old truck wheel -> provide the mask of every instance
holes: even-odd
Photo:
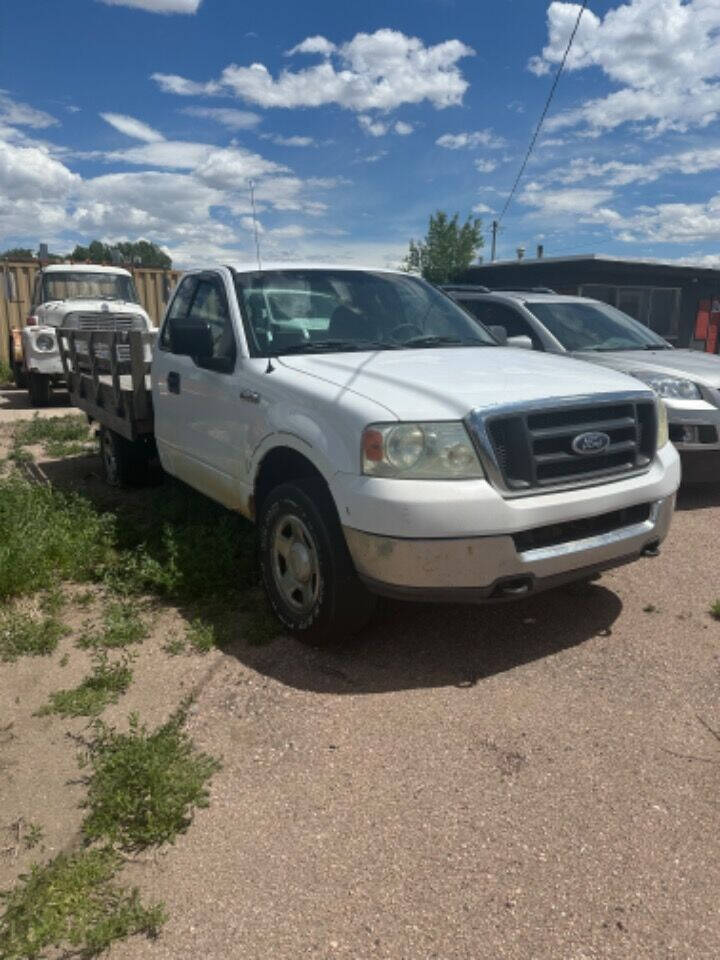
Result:
[[[140,485],[147,480],[149,469],[149,457],[147,451],[138,440],[135,444],[103,425],[100,429],[100,451],[105,481],[111,486],[120,487]]]
[[[32,406],[46,406],[50,402],[51,392],[50,378],[48,375],[30,372],[28,376],[28,389],[30,402]]]
[[[260,561],[264,586],[272,609],[283,625],[301,640],[315,646],[340,646],[361,629],[371,617],[375,606],[375,597],[367,591],[358,578],[351,561],[332,498],[324,483],[320,479],[306,478],[282,485],[272,490],[260,507],[259,523]]]

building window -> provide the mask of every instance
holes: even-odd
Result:
[[[614,306],[633,317],[665,338],[672,340],[677,339],[679,325],[681,292],[680,288],[632,286],[618,286],[602,284],[587,284],[580,287],[581,295],[602,301]]]

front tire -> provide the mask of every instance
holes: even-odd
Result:
[[[50,377],[45,374],[30,372],[28,376],[28,387],[29,397],[31,405],[36,407],[45,406],[49,404],[51,396],[51,388]]]
[[[275,487],[260,506],[258,522],[260,546],[260,564],[264,586],[272,609],[283,625],[306,644],[327,647],[343,645],[369,621],[375,608],[375,598],[361,583],[354,569],[331,495],[321,479],[305,478]]]
[[[103,476],[107,484],[114,487],[124,487],[142,485],[148,480],[150,466],[148,452],[140,441],[132,442],[128,440],[109,428],[102,426],[100,430],[100,449],[103,471]]]

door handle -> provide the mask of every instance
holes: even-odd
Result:
[[[167,375],[167,387],[169,392],[175,394],[180,394],[180,385],[181,379],[179,373],[175,371],[170,371]]]
[[[260,401],[260,397],[259,393],[249,390],[245,389],[240,392],[240,399],[253,403],[258,404]]]

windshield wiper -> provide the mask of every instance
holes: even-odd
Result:
[[[476,338],[461,338],[450,336],[421,336],[402,342],[400,346],[403,348],[420,348],[446,345],[457,346],[495,346],[496,344]]]
[[[279,356],[290,354],[320,352],[356,352],[374,350],[397,349],[396,345],[375,341],[359,341],[336,339],[311,340],[291,345],[272,353]]]

